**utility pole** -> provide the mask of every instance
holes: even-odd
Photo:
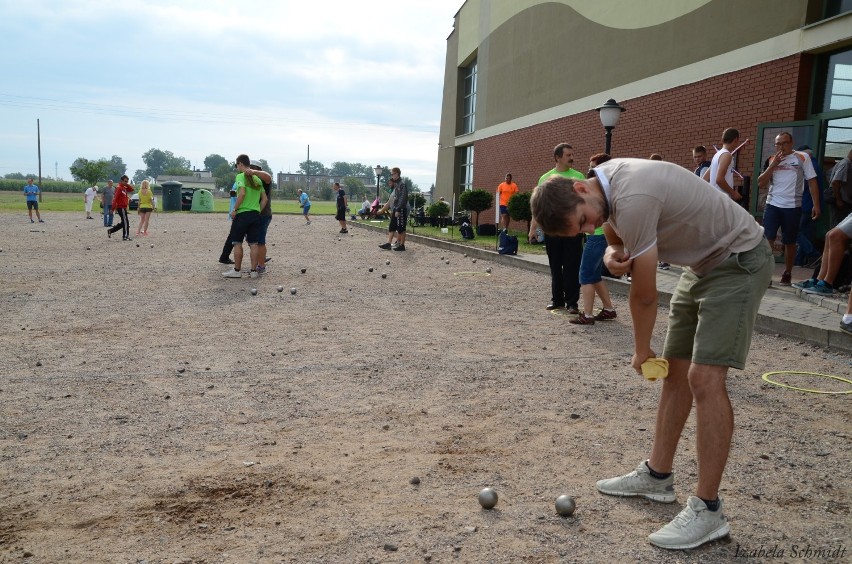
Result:
[[[41,120],[37,119],[37,134],[38,156],[38,182],[40,190],[39,191],[39,202],[43,201],[42,200],[42,194],[41,187],[42,183],[41,172],[41,158],[40,135],[40,121]]]

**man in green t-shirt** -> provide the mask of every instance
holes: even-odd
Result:
[[[261,179],[257,176],[249,176],[244,173],[250,166],[250,159],[246,154],[240,154],[236,160],[236,168],[240,171],[236,177],[235,184],[237,191],[237,198],[231,216],[233,220],[229,237],[233,245],[234,259],[234,267],[222,275],[227,278],[240,278],[243,253],[242,243],[244,239],[248,242],[250,249],[251,278],[255,278],[259,275],[256,269],[258,262],[258,243],[261,233],[260,211],[266,205],[267,199]]]
[[[582,250],[583,234],[573,237],[560,237],[545,234],[545,245],[549,263],[551,276],[551,287],[552,299],[545,309],[550,310],[566,307],[571,314],[579,314],[578,304],[580,295],[579,272]],[[574,154],[572,146],[567,143],[560,143],[554,149],[555,167],[540,177],[538,185],[543,184],[550,176],[557,175],[572,179],[584,180],[586,176],[571,167],[574,161]],[[536,240],[536,229],[539,223],[533,218],[528,236],[530,242]]]

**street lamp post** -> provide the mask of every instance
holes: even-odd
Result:
[[[376,178],[376,197],[380,202],[380,189],[379,185],[380,177],[384,171],[383,167],[379,165],[374,166],[374,171]]]
[[[614,99],[610,99],[602,106],[595,109],[599,112],[600,120],[606,132],[605,154],[611,154],[611,143],[612,131],[615,127],[620,117],[620,114],[627,110],[620,106]]]

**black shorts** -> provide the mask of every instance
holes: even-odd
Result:
[[[229,236],[229,240],[235,245],[241,244],[244,239],[250,244],[257,244],[260,237],[261,229],[260,214],[256,211],[246,211],[237,214],[232,222]]]
[[[346,217],[345,216],[345,209],[337,209],[337,212],[335,216],[335,219],[339,221],[345,221]]]
[[[406,228],[408,221],[408,211],[406,207],[394,213],[394,217],[391,219],[388,230],[393,232],[402,233],[406,232]]]
[[[27,201],[27,209],[30,210],[38,210],[38,202],[36,201]]]

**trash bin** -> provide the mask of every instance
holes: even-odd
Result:
[[[191,211],[196,212],[214,212],[214,205],[213,196],[210,191],[204,189],[200,189],[194,191],[192,202]]]
[[[163,211],[181,211],[181,193],[182,183],[177,181],[166,181],[161,184],[163,192],[163,200],[162,207]]]

